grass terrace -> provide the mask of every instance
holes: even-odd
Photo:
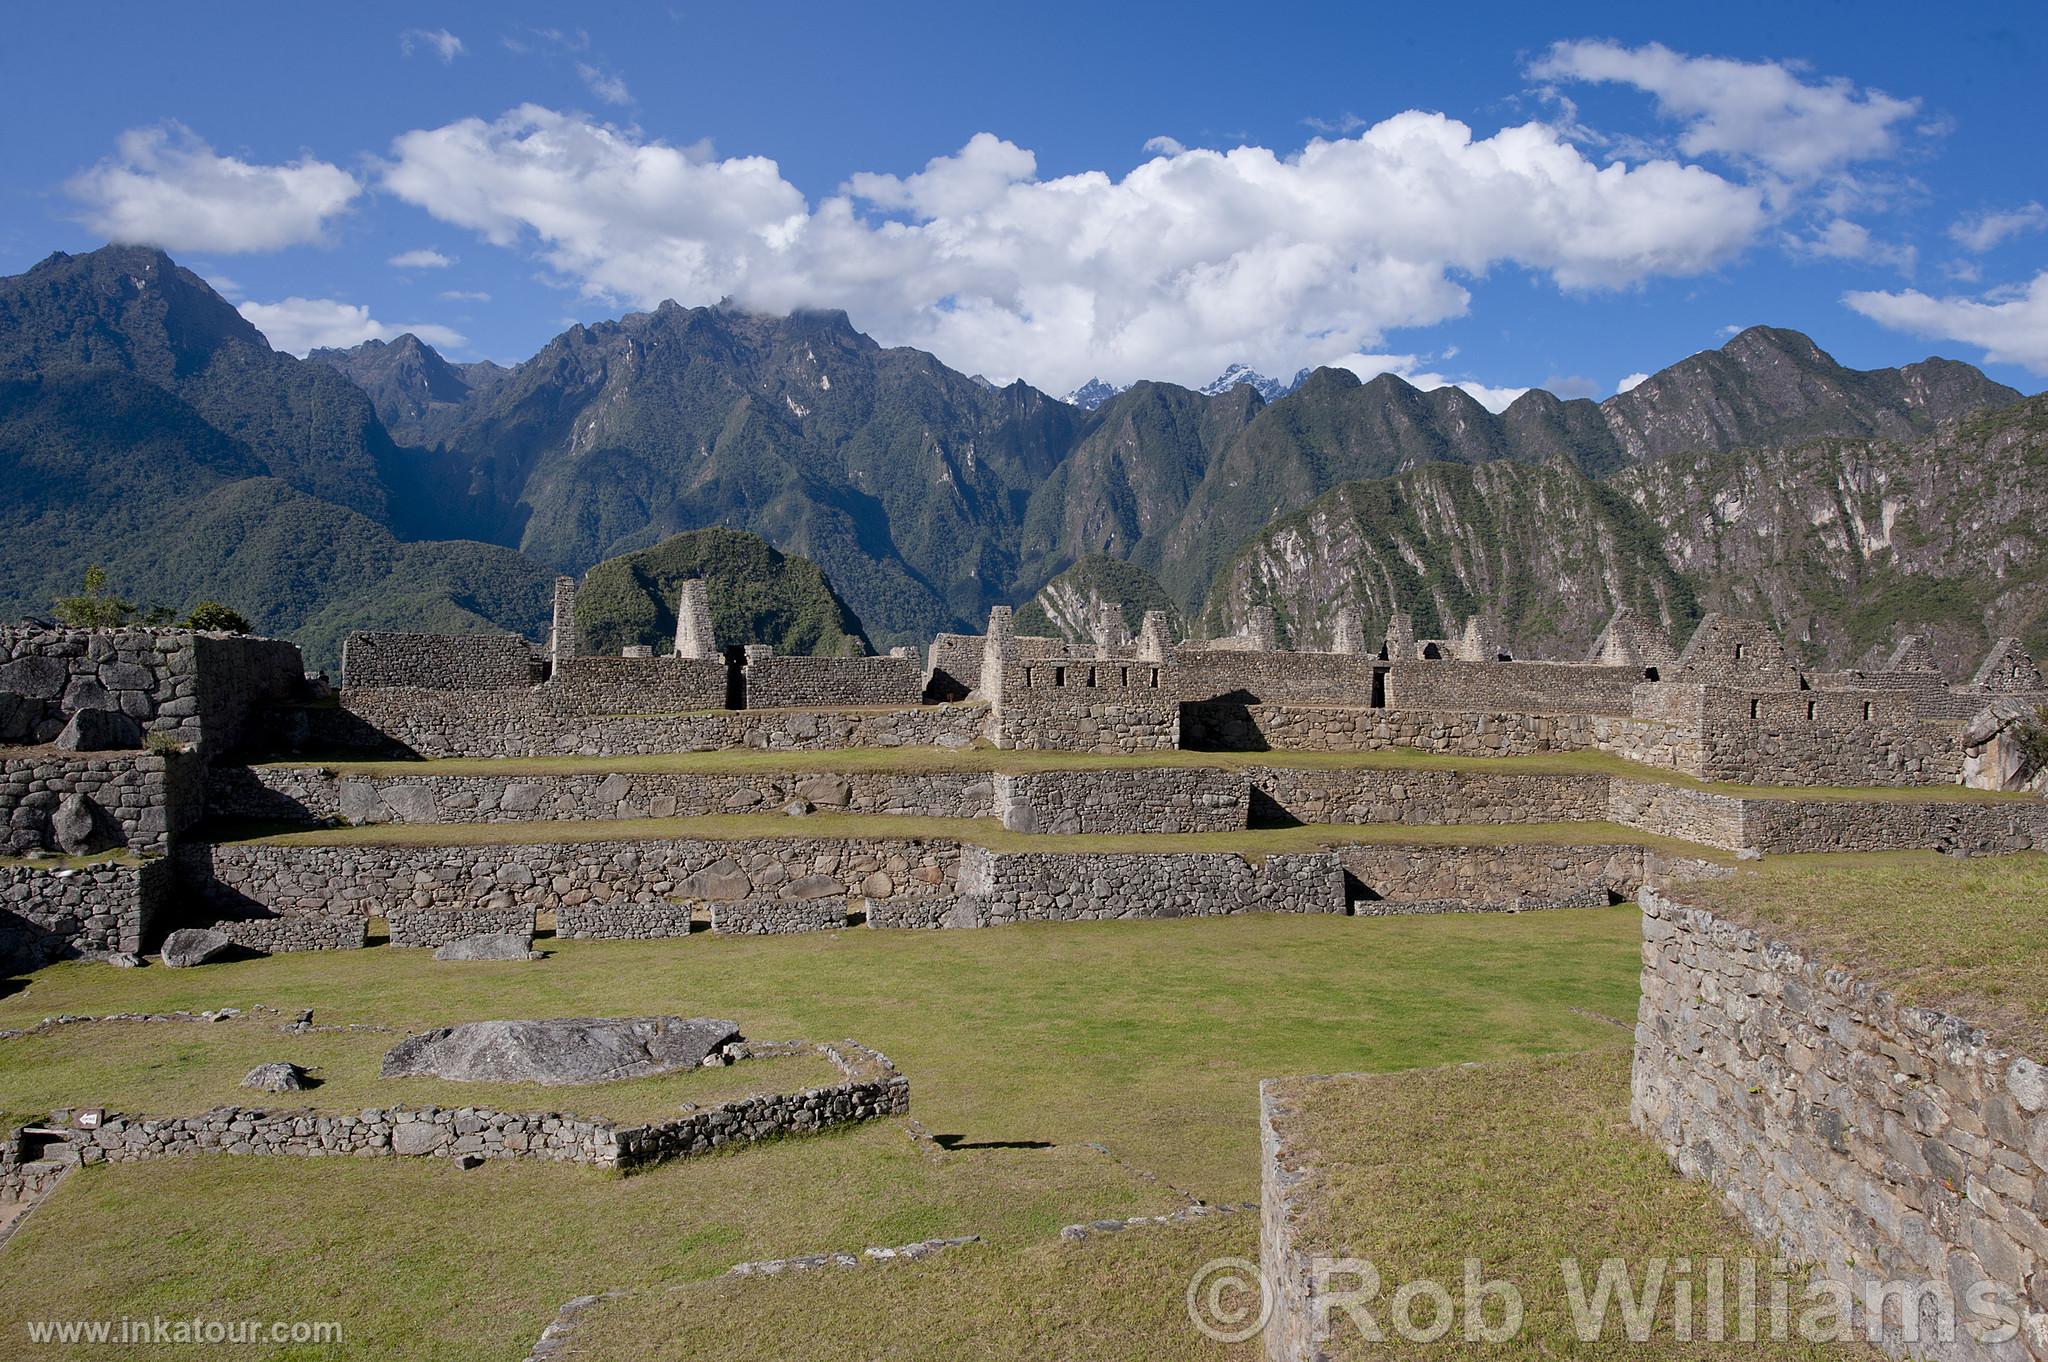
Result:
[[[1998,802],[2038,798],[2023,792],[1992,792],[1953,785],[1897,787],[1756,786],[1706,781],[1595,750],[1494,757],[1461,756],[1402,749],[1354,753],[1168,750],[1128,754],[1001,749],[979,745],[962,749],[930,747],[865,748],[823,752],[735,749],[644,755],[359,761],[294,759],[265,764],[286,769],[318,769],[339,778],[393,779],[426,775],[533,777],[649,773],[721,775],[841,773],[1012,773],[1167,768],[1362,770],[1620,777],[1741,798],[1813,801]]]
[[[1955,859],[1927,851],[1767,858],[1727,879],[1701,882],[1684,890],[1683,899],[1796,946],[1803,952],[1884,987],[1906,1002],[1962,1015],[2033,1057],[2048,1055],[2048,854],[2037,852],[1991,858]]]

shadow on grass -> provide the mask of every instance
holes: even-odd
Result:
[[[947,1151],[1019,1149],[1033,1150],[1055,1148],[1055,1142],[1039,1140],[999,1141],[969,1141],[959,1134],[940,1134],[932,1137],[934,1143]]]

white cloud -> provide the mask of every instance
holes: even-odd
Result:
[[[400,44],[402,55],[409,57],[417,50],[432,51],[445,65],[466,50],[461,39],[446,29],[431,30],[423,29],[412,29],[400,35]]]
[[[465,336],[445,326],[418,323],[394,325],[372,320],[368,308],[329,299],[311,299],[294,296],[272,303],[244,302],[237,310],[263,333],[275,349],[302,356],[314,348],[354,346],[370,339],[388,340],[408,331],[439,349],[465,346]]]
[[[1917,262],[1917,249],[1910,244],[1884,242],[1874,237],[1864,226],[1843,218],[1833,218],[1808,237],[1788,236],[1788,246],[1794,254],[1816,259],[1830,259],[1888,267],[1910,275]]]
[[[1649,379],[1651,375],[1638,371],[1630,374],[1621,379],[1616,386],[1616,394],[1629,392]]]
[[[334,165],[307,157],[282,165],[262,165],[220,155],[183,125],[169,122],[155,127],[131,129],[117,139],[115,154],[73,177],[65,188],[86,208],[82,221],[114,242],[154,244],[173,251],[260,252],[323,240],[326,220],[344,211],[362,190],[354,177]]]
[[[1977,254],[1988,252],[2009,238],[2048,227],[2048,209],[2036,201],[2021,207],[2004,211],[1986,211],[1960,219],[1949,228],[1948,236],[1964,249]]]
[[[814,206],[767,160],[648,140],[636,130],[528,104],[494,121],[473,118],[398,136],[382,182],[391,193],[502,247],[533,243],[546,266],[595,301],[708,303],[726,295],[764,311],[841,306],[881,341],[933,349],[954,366],[1064,391],[1097,374],[1115,383],[1148,376],[1200,383],[1238,360],[1277,374],[1324,356],[1372,349],[1388,328],[1436,323],[1467,311],[1465,279],[1505,263],[1539,273],[1566,289],[1614,288],[1717,268],[1754,240],[1766,221],[1761,191],[1677,161],[1598,166],[1552,128],[1536,122],[1477,139],[1462,122],[1413,111],[1284,157],[1264,148],[1160,151],[1119,180],[1101,171],[1037,180],[1034,153],[985,132],[913,175],[859,174]]]
[[[604,102],[613,105],[630,105],[634,100],[624,80],[617,75],[585,62],[578,62],[575,67],[577,74],[594,95]]]
[[[1430,362],[1428,357],[1404,354],[1359,353],[1342,357],[1329,362],[1329,367],[1348,369],[1367,382],[1381,374],[1391,374],[1419,389],[1426,391],[1455,386],[1460,388],[1489,410],[1497,414],[1531,389],[1527,387],[1494,386],[1467,379],[1453,379],[1423,367]]]
[[[1792,181],[1809,181],[1857,162],[1890,157],[1898,148],[1900,129],[1918,112],[1919,100],[1897,98],[1838,77],[1808,79],[1796,63],[1689,56],[1654,42],[1634,49],[1604,39],[1559,42],[1529,67],[1530,76],[1542,80],[1625,84],[1655,97],[1661,114],[1685,125],[1677,143],[1687,156],[1720,155],[1760,165]]]
[[[455,259],[435,250],[422,248],[406,251],[390,258],[387,263],[394,267],[402,269],[436,269],[448,267],[455,263]]]
[[[2048,374],[2048,271],[2043,271],[2027,285],[1997,290],[1976,299],[1958,296],[1934,297],[1913,289],[1899,292],[1850,292],[1843,300],[1849,307],[1887,327],[1931,339],[1952,340],[1981,348],[1986,362],[2018,364],[2038,374]]]
[[[486,303],[490,301],[492,296],[489,292],[474,290],[449,290],[441,292],[438,296],[443,300],[452,301]]]

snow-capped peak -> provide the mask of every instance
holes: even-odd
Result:
[[[1232,365],[1215,379],[1197,390],[1204,395],[1213,396],[1222,394],[1241,384],[1251,386],[1264,400],[1271,401],[1290,391],[1300,380],[1299,374],[1293,384],[1266,377],[1243,363]]]
[[[1128,385],[1112,385],[1098,378],[1091,378],[1088,382],[1066,395],[1063,401],[1086,410],[1092,410],[1124,391]]]

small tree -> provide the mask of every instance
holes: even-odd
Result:
[[[113,628],[128,623],[138,613],[135,604],[116,598],[107,590],[105,570],[95,563],[85,570],[82,594],[58,598],[52,612],[61,623],[75,628]]]
[[[2048,768],[2048,707],[2043,707],[2029,720],[2015,726],[2014,733],[2018,749],[2027,771],[2037,772]]]
[[[215,600],[208,599],[196,604],[184,620],[184,627],[196,630],[226,632],[245,634],[252,632],[252,627],[248,619],[237,611]]]

